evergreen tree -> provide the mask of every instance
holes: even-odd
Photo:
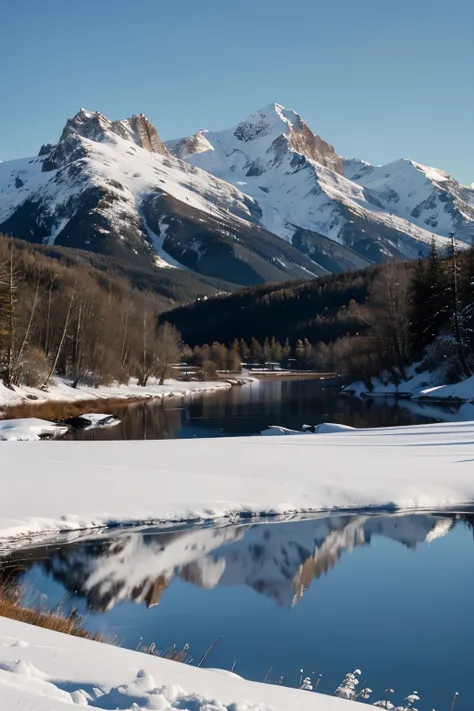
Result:
[[[459,363],[460,370],[465,377],[469,377],[472,374],[468,363],[468,346],[467,342],[465,324],[461,302],[461,294],[463,289],[460,262],[458,257],[454,233],[451,233],[451,240],[445,265],[446,275],[446,289],[445,293],[449,300],[447,309],[449,316],[449,322],[451,331],[455,344],[455,356]]]
[[[249,362],[250,354],[250,349],[244,339],[241,339],[239,343],[239,349],[240,357],[242,362],[247,363]]]
[[[425,274],[426,283],[426,308],[423,319],[420,324],[425,341],[425,344],[429,344],[437,337],[448,320],[450,312],[449,303],[450,296],[447,292],[447,286],[446,273],[436,245],[433,239],[427,263]]]
[[[262,348],[260,344],[256,338],[252,338],[250,345],[250,356],[253,362],[262,362]]]
[[[281,346],[280,342],[275,339],[275,336],[273,336],[270,345],[270,356],[272,361],[279,363],[282,361],[283,354],[283,350]]]

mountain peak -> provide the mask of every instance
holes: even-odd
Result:
[[[314,134],[299,114],[292,109],[288,109],[277,103],[272,103],[251,115],[234,127],[233,134],[238,141],[245,143],[257,141],[262,144],[262,151],[268,151],[272,145],[277,155],[281,157],[287,146],[291,150],[327,167],[340,174],[344,173],[342,160],[335,152],[334,148],[319,136]]]
[[[207,151],[213,151],[214,148],[205,135],[210,132],[201,129],[191,136],[173,140],[166,142],[166,146],[170,153],[176,157],[183,160],[192,155],[201,153]]]
[[[102,141],[112,134],[130,141],[151,152],[167,155],[167,150],[161,141],[154,126],[143,113],[133,115],[127,119],[112,121],[98,111],[90,111],[82,107],[73,118],[68,120],[60,138],[60,144],[72,136],[79,136],[86,139],[98,142]]]
[[[233,133],[236,138],[243,142],[247,142],[269,136],[275,138],[280,135],[289,133],[295,125],[301,122],[300,117],[292,110],[288,110],[280,104],[272,103],[250,115],[246,119],[235,126]]]

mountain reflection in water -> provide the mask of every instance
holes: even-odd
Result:
[[[70,594],[84,599],[91,610],[105,611],[124,601],[133,601],[152,607],[160,601],[163,592],[175,577],[206,590],[218,587],[248,586],[282,606],[295,606],[313,582],[334,568],[344,553],[368,545],[376,535],[395,541],[411,549],[447,534],[458,520],[452,515],[426,515],[414,514],[377,516],[345,515],[313,519],[189,529],[160,532],[148,530],[121,532],[108,536],[89,533],[90,538],[59,545],[40,547],[21,552],[21,564],[28,569],[38,566]],[[13,572],[16,555],[9,557],[8,571]]]

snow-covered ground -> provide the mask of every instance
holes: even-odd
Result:
[[[32,440],[37,441],[45,437],[58,437],[66,433],[70,429],[66,426],[61,426],[49,421],[36,418],[20,418],[16,419],[0,420],[0,441],[23,441]]]
[[[347,430],[353,430],[354,428],[345,425],[334,423],[322,423],[318,425],[308,425],[304,424],[301,431],[294,430],[278,425],[271,425],[260,433],[265,436],[288,435],[313,434],[321,433],[325,434],[344,431]]]
[[[39,403],[51,401],[66,402],[72,402],[89,401],[99,399],[119,399],[154,398],[161,399],[169,397],[184,397],[192,394],[227,389],[231,387],[231,381],[187,382],[175,380],[168,380],[161,386],[156,379],[150,379],[145,387],[137,385],[136,381],[131,380],[129,385],[118,385],[93,387],[85,385],[78,385],[75,389],[66,381],[60,378],[56,378],[45,391],[39,389],[26,387],[14,387],[10,389],[0,383],[0,408],[27,403]]]
[[[373,507],[440,509],[474,503],[474,421],[417,426],[369,429],[352,429],[327,434],[262,437],[203,439],[194,440],[7,442],[0,446],[0,466],[4,494],[0,499],[0,538],[88,528],[120,523],[132,524],[190,520],[208,520],[245,514],[289,514],[339,509],[362,509]]]
[[[162,711],[172,708],[193,711],[357,711],[355,703],[328,696],[273,685],[247,681],[227,671],[201,669],[144,654],[73,637],[0,617],[0,709],[7,711],[63,711],[75,705],[106,709],[151,709]]]
[[[352,383],[344,388],[342,392],[359,396],[401,396],[416,400],[453,401],[469,403],[474,401],[474,376],[454,384],[445,384],[439,383],[439,374],[426,371],[416,373],[417,363],[408,369],[407,378],[398,385],[391,382],[384,382],[379,378],[372,378],[373,389],[369,390],[363,382]]]

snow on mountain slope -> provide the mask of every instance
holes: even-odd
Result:
[[[412,210],[394,210],[384,191],[379,195],[378,186],[363,182],[363,177],[372,175],[374,167],[356,159],[344,162],[324,140],[313,134],[298,114],[273,103],[231,128],[220,132],[200,131],[192,137],[167,143],[168,149],[183,157],[189,163],[199,167],[234,185],[258,201],[262,211],[261,224],[274,233],[291,242],[299,228],[324,236],[354,250],[369,261],[377,262],[390,257],[416,257],[425,251],[433,238],[442,247],[453,224],[448,219],[435,231],[428,222],[411,214]]]
[[[83,248],[132,260],[152,260],[156,251],[159,264],[183,265],[205,274],[244,284],[323,274],[326,270],[257,225],[261,212],[257,202],[243,193],[239,189],[169,155],[153,127],[142,115],[113,123],[99,113],[82,110],[66,124],[57,146],[43,146],[38,157],[0,164],[0,231],[32,241]]]
[[[414,258],[427,252],[432,237],[443,247],[449,232],[454,230],[462,241],[473,241],[471,228],[474,223],[474,190],[461,186],[446,174],[406,160],[377,168],[356,159],[343,161],[329,144],[310,130],[299,114],[273,103],[230,129],[219,132],[199,131],[193,136],[163,144],[151,123],[141,114],[117,122],[84,109],[67,122],[57,145],[43,145],[37,157],[0,163],[0,232],[31,241],[86,249],[139,264],[184,267],[207,276],[243,285],[315,276],[362,267],[391,258]]]
[[[459,240],[469,243],[474,243],[474,189],[461,185],[445,172],[410,160],[401,159],[385,165],[375,167],[364,163],[357,169],[353,161],[348,161],[347,170],[351,175],[351,180],[372,191],[384,207],[399,216],[408,219],[418,226],[429,230],[437,235],[446,236],[451,232],[455,232]]]

